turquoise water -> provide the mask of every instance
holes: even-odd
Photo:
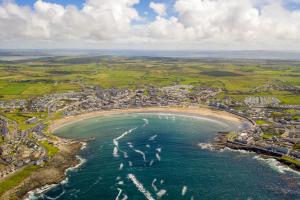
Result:
[[[79,155],[87,161],[77,169],[68,172],[68,181],[43,194],[35,195],[40,199],[57,199],[62,200],[81,199],[94,200],[127,199],[131,200],[150,199],[167,199],[171,200],[178,199],[207,199],[211,200],[218,199],[265,199],[300,199],[299,175],[274,166],[275,162],[271,160],[267,162],[259,159],[255,159],[255,154],[228,151],[216,152],[200,148],[198,143],[206,143],[213,139],[218,131],[239,129],[238,125],[227,122],[222,122],[211,119],[184,116],[161,114],[126,114],[114,116],[94,118],[65,126],[57,131],[57,135],[69,138],[79,138],[96,137],[95,141],[91,141]]]

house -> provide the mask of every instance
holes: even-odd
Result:
[[[32,124],[37,122],[38,120],[38,118],[37,117],[33,117],[26,120],[27,125],[28,124]]]

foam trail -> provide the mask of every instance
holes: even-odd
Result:
[[[186,193],[187,191],[187,186],[183,186],[181,194],[182,194],[183,197]]]
[[[194,200],[194,196],[193,197],[192,195],[191,200]]]
[[[160,148],[155,149],[160,153],[162,149]]]
[[[149,141],[152,141],[156,139],[157,135],[155,135],[151,137],[150,136]]]
[[[128,161],[128,164],[131,168],[133,165],[131,161]]]
[[[143,121],[145,122],[143,126],[144,127],[149,124],[149,120],[144,118]]]
[[[151,167],[154,162],[154,160],[151,160],[149,165],[150,165]]]
[[[128,178],[132,181],[139,191],[145,196],[147,200],[155,200],[152,196],[150,192],[146,190],[142,184],[142,183],[139,182],[136,177],[132,174],[128,174]]]
[[[120,200],[127,200],[128,198],[128,196],[124,194],[123,198]]]
[[[141,154],[145,163],[146,161],[147,163],[145,153],[139,150],[134,150],[135,152]]]
[[[124,158],[128,158],[128,156],[127,152],[123,151],[122,150]]]
[[[127,143],[130,148],[134,148],[133,144],[130,142]]]
[[[151,185],[155,192],[159,191],[158,190],[155,184],[156,180],[157,181],[156,177],[152,182],[152,184]]]
[[[160,191],[156,193],[157,197],[160,198],[165,195],[167,191],[163,189],[160,190]]]
[[[159,162],[161,159],[161,158],[159,154],[157,153],[156,152],[156,157],[158,160]]]
[[[115,157],[119,157],[118,150],[118,149],[115,145],[113,152],[113,156]]]
[[[126,131],[118,137],[114,139],[117,141],[121,139],[127,135],[128,134],[137,129],[137,127],[131,129],[127,131]]]
[[[119,190],[118,194],[115,199],[115,200],[119,200],[119,196],[120,197],[122,193],[122,189],[118,188],[117,189]]]
[[[120,181],[116,184],[120,185],[124,185],[124,181]]]
[[[124,166],[124,164],[122,162],[119,167],[119,170],[122,170]]]
[[[114,146],[113,155],[115,157],[119,157],[118,153],[119,143],[118,141],[123,138],[128,134],[135,130],[136,129],[138,128],[136,127],[132,129],[131,129],[127,131],[126,131],[118,137],[113,139],[113,143],[115,147]]]

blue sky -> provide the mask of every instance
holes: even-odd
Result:
[[[166,6],[168,11],[168,15],[177,15],[174,12],[172,5],[174,4],[175,0],[140,0],[140,2],[134,6],[137,10],[139,12],[140,16],[145,17],[146,20],[148,21],[152,21],[154,20],[156,15],[153,10],[149,8],[149,5],[151,1],[158,3],[164,3]],[[72,5],[76,5],[78,8],[82,8],[83,4],[84,4],[85,0],[43,0],[47,2],[55,3],[66,6],[72,4]],[[15,0],[16,3],[20,5],[28,5],[32,6],[36,0]]]

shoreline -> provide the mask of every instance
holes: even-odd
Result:
[[[226,148],[230,149],[234,151],[241,151],[252,152],[261,157],[264,159],[273,159],[279,162],[281,165],[286,167],[299,173],[300,171],[300,166],[298,166],[293,163],[286,160],[282,159],[282,155],[278,155],[275,153],[266,151],[266,150],[249,145],[245,145],[232,142],[228,141],[226,137],[225,133],[219,132],[215,138],[212,142],[210,147],[218,151]]]
[[[19,185],[6,192],[0,199],[8,199],[13,196],[16,199],[28,199],[29,195],[40,190],[47,189],[54,187],[66,180],[68,170],[71,170],[81,166],[82,160],[78,159],[78,153],[86,147],[86,143],[78,140],[68,139],[56,136],[54,132],[58,129],[70,124],[84,120],[104,116],[111,116],[120,114],[141,113],[158,113],[179,114],[183,114],[189,116],[204,117],[219,120],[224,120],[236,123],[246,123],[251,124],[248,120],[244,118],[225,111],[218,110],[208,107],[150,107],[148,108],[140,108],[120,109],[90,112],[66,117],[61,119],[50,121],[49,130],[50,133],[54,134],[60,143],[59,148],[60,152],[51,159],[46,167],[39,168],[35,171]],[[58,159],[61,164],[60,165],[56,164]]]
[[[37,169],[30,174],[30,176],[23,180],[20,184],[13,188],[5,192],[0,198],[0,200],[14,199],[19,200],[23,199],[27,199],[31,193],[40,189],[46,189],[55,185],[59,184],[66,179],[66,174],[68,169],[72,169],[73,168],[78,167],[81,161],[78,157],[78,153],[79,153],[82,147],[82,143],[74,140],[62,139],[64,138],[57,138],[60,142],[59,147],[60,151],[52,157],[48,163],[44,166]]]
[[[58,129],[70,124],[85,120],[102,116],[109,116],[121,114],[140,113],[157,113],[184,114],[191,116],[195,116],[211,118],[218,120],[225,120],[237,123],[241,123],[246,122],[250,124],[251,122],[244,118],[234,114],[224,111],[218,110],[208,107],[185,107],[187,108],[181,107],[150,107],[148,108],[137,108],[123,109],[105,110],[90,112],[66,117],[61,119],[55,120],[51,122],[49,128],[49,132],[54,133]]]

